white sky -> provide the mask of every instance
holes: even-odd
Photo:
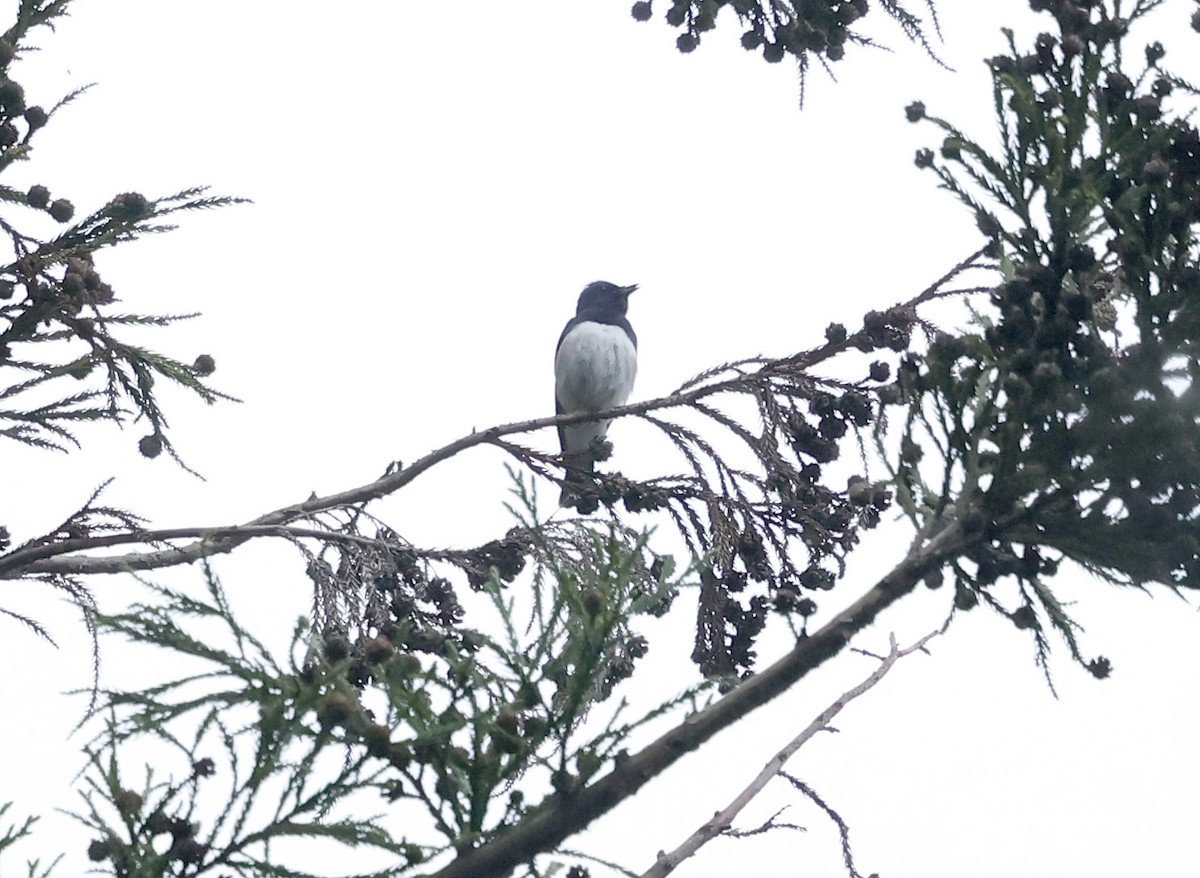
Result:
[[[944,57],[959,73],[944,72],[881,20],[873,30],[895,53],[850,50],[835,84],[816,71],[802,112],[794,70],[744,54],[727,19],[691,56],[679,56],[665,27],[633,23],[623,0],[434,3],[133,0],[104,4],[78,0],[74,16],[18,71],[31,102],[49,104],[73,85],[100,83],[41,134],[32,164],[7,172],[9,185],[45,184],[86,213],[127,189],[157,196],[203,182],[256,203],[187,219],[183,230],[106,254],[97,265],[131,310],[204,313],[199,321],[146,338],[183,359],[213,353],[220,387],[246,401],[209,410],[185,398],[169,399],[176,446],[207,482],[136,453],[138,431],[97,433],[84,451],[64,458],[5,447],[3,521],[22,539],[62,520],[102,478],[117,477],[107,497],[166,526],[231,524],[292,501],[369,481],[392,459],[410,460],[474,428],[550,413],[552,346],[584,283],[599,278],[642,285],[630,312],[642,346],[636,399],[662,395],[708,365],[758,353],[783,354],[819,341],[824,326],[913,295],[979,243],[972,220],[911,163],[915,147],[939,144],[932,128],[906,125],[902,107],[916,97],[973,133],[990,134],[991,91],[980,59],[1001,50],[1000,24],[1018,21],[1031,37],[1025,4],[943,2]],[[1085,651],[1113,659],[1113,679],[1098,683],[1059,656],[1056,702],[1032,662],[1032,643],[983,610],[964,616],[928,657],[914,656],[789,764],[851,822],[859,870],[889,878],[993,878],[1180,873],[1199,859],[1200,647],[1195,609],[1168,595],[1119,594],[1098,582],[1064,576],[1059,584],[1086,626]],[[572,844],[642,870],[713,814],[829,701],[872,669],[869,660],[843,657],[746,722],[703,748]],[[22,813],[71,805],[79,741],[65,741],[82,705],[56,693],[88,684],[87,636],[58,598],[7,582],[5,605],[49,620],[63,647],[54,652],[12,623],[4,623],[6,746],[0,750],[0,801],[16,796]],[[500,455],[480,450],[422,479],[378,510],[415,543],[473,545],[507,529]],[[833,827],[781,786],[771,789],[746,823],[796,801],[789,816],[811,831],[713,843],[677,874],[843,875]],[[250,547],[217,566],[231,592],[268,640],[281,645],[309,601],[298,559],[277,547]],[[887,613],[856,644],[883,651],[889,630],[910,641],[938,624],[952,595],[947,587]],[[907,534],[902,523],[875,539],[822,610],[849,602],[894,559]],[[616,465],[635,475],[654,471],[636,426],[615,426]],[[65,875],[81,871],[86,836],[66,826],[23,848],[29,856],[69,844]],[[138,594],[125,578],[92,583],[103,607],[114,608]],[[686,642],[662,642],[662,667],[690,675]],[[1158,21],[1181,32],[1194,5],[1175,0]],[[104,670],[115,683],[126,670],[114,649]]]

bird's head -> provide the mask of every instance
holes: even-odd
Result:
[[[587,285],[580,295],[577,307],[577,314],[581,314],[587,311],[598,311],[622,315],[626,313],[629,295],[638,289],[636,284],[624,287],[603,281],[596,281]]]

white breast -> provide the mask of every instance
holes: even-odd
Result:
[[[555,358],[556,394],[564,412],[595,411],[623,405],[630,396],[636,374],[636,349],[624,330],[617,326],[585,321],[574,328],[563,340]]]

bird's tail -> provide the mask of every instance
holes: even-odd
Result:
[[[565,466],[565,481],[560,494],[559,507],[569,507],[574,506],[579,493],[577,486],[586,482],[588,477],[594,470],[594,461],[590,453],[586,451],[564,456]]]

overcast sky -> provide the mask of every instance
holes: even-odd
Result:
[[[73,16],[16,70],[31,102],[51,104],[70,87],[99,83],[40,135],[33,163],[5,172],[8,185],[44,184],[86,213],[128,189],[156,196],[201,183],[255,203],[185,219],[182,230],[105,254],[97,265],[131,310],[204,313],[200,320],[145,338],[185,360],[212,353],[219,387],[245,401],[210,409],[182,396],[168,397],[176,446],[206,481],[136,452],[139,430],[90,432],[86,450],[66,457],[4,447],[4,522],[22,539],[53,526],[112,475],[108,499],[168,526],[231,524],[308,496],[361,484],[474,428],[552,413],[552,346],[583,285],[595,278],[642,285],[630,308],[641,351],[636,399],[663,395],[705,367],[753,354],[782,355],[818,342],[825,325],[912,296],[980,243],[972,220],[911,163],[916,147],[938,145],[932,128],[906,125],[902,107],[916,97],[973,133],[991,134],[991,89],[981,59],[1002,49],[1001,23],[1031,37],[1038,28],[1020,2],[942,2],[945,71],[881,19],[871,31],[895,52],[850,49],[834,83],[815,71],[801,111],[795,70],[743,53],[726,18],[693,55],[679,55],[665,26],[634,23],[623,0],[503,3],[78,0]],[[1196,820],[1200,813],[1200,644],[1195,607],[1167,594],[1124,594],[1077,574],[1054,580],[1086,626],[1084,652],[1112,658],[1113,678],[1099,683],[1058,655],[1056,701],[1034,665],[1032,644],[992,614],[968,613],[924,656],[912,657],[789,764],[851,822],[860,871],[890,878],[1110,877],[1179,873],[1200,860]],[[770,755],[873,664],[846,656],[696,753],[572,844],[641,870],[724,806]],[[83,704],[56,694],[90,682],[87,638],[70,608],[39,590],[7,582],[4,605],[48,620],[63,647],[52,651],[14,623],[4,623],[6,732],[0,755],[0,801],[14,796],[22,813],[71,805],[79,740],[66,741]],[[498,454],[477,450],[418,481],[378,511],[417,544],[470,546],[503,533],[506,479]],[[834,829],[781,785],[770,789],[746,823],[794,801],[789,817],[810,831],[714,843],[677,874],[843,875]],[[278,547],[249,547],[216,567],[265,640],[281,646],[310,600],[298,557]],[[890,630],[909,641],[938,626],[952,595],[923,591],[883,616],[856,644],[882,652]],[[909,533],[897,523],[873,540],[822,610],[850,602],[895,560]],[[619,468],[648,476],[656,463],[633,424],[613,427]],[[24,847],[29,855],[70,843],[66,875],[81,872],[87,837],[68,826]],[[652,643],[664,668],[691,675],[685,636]],[[130,581],[116,576],[91,583],[104,608],[138,596]],[[1174,0],[1156,20],[1181,33],[1195,4]],[[113,683],[125,672],[117,649],[104,668]]]

